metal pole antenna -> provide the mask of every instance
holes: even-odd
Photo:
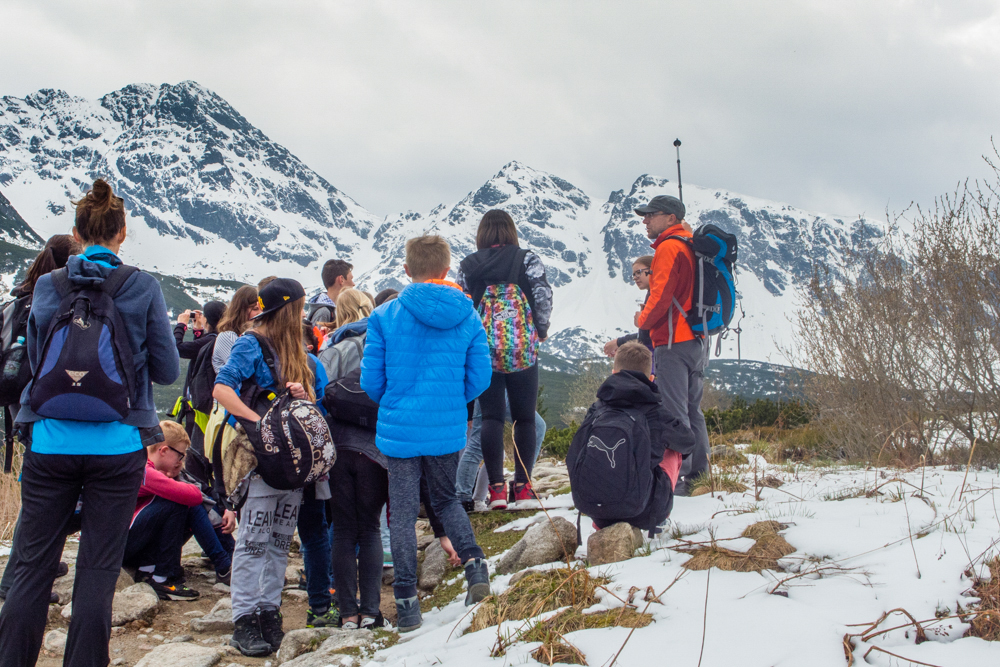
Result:
[[[683,203],[682,187],[681,174],[681,165],[679,153],[679,147],[681,146],[681,142],[678,137],[673,143],[677,153],[677,161],[678,183],[678,190],[679,200]]]

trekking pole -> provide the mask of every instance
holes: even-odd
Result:
[[[677,156],[678,187],[679,200],[683,203],[682,187],[681,174],[681,163],[679,153],[679,147],[681,146],[681,142],[678,137],[673,143],[676,150]]]

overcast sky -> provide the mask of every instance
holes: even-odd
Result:
[[[307,2],[0,0],[0,95],[21,96],[46,86],[93,99],[133,82],[174,83],[190,78],[217,92],[259,128],[371,211],[384,214],[456,201],[514,159],[570,180],[600,201],[644,172],[675,179],[674,137],[682,138],[683,181],[786,202],[820,212],[883,218],[886,207],[900,210],[912,200],[925,204],[964,178],[989,175],[981,156],[992,151],[991,135],[1000,131],[1000,3],[980,0],[747,0],[673,2],[508,0]]]

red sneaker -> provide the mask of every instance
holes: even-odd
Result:
[[[540,509],[541,505],[530,483],[530,482],[519,485],[512,484],[514,501],[512,509],[524,510],[533,509]]]
[[[489,509],[505,510],[508,507],[506,486],[503,482],[499,484],[489,486]]]

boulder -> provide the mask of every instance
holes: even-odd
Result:
[[[45,634],[43,642],[43,646],[46,650],[60,655],[64,654],[67,637],[67,633],[59,629],[55,629]]]
[[[229,633],[233,632],[234,628],[232,613],[232,602],[230,597],[224,597],[219,600],[208,614],[197,618],[192,618],[189,624],[192,631],[202,633]]]
[[[512,575],[508,583],[509,586],[514,586],[518,582],[529,575],[539,572],[541,570],[531,569],[528,569],[519,571]]]
[[[382,575],[382,586],[391,586],[394,582],[394,568],[383,568]]]
[[[115,588],[116,592],[124,590],[136,583],[132,576],[124,568],[120,572]]]
[[[221,658],[222,654],[219,649],[200,646],[188,643],[175,643],[173,644],[165,644],[154,648],[136,663],[136,667],[213,667]]]
[[[114,594],[112,609],[112,626],[120,626],[138,620],[149,621],[157,614],[159,599],[155,591],[147,583],[138,583]]]
[[[314,651],[336,630],[332,628],[306,628],[293,630],[286,633],[276,655],[276,663],[280,665],[308,652]]]
[[[635,550],[643,544],[641,531],[627,523],[621,522],[595,532],[589,537],[587,551],[590,566],[618,562],[631,558],[634,554]]]
[[[448,570],[449,565],[447,555],[438,540],[434,540],[424,551],[425,557],[418,570],[418,588],[429,591],[437,587],[443,580]]]
[[[75,574],[76,568],[75,563],[68,565],[69,569],[67,575],[55,579],[51,590],[59,596],[59,603],[65,605],[72,601],[73,590],[75,579]]]
[[[497,566],[496,571],[501,574],[507,574],[539,565],[564,559],[567,554],[572,558],[576,550],[577,544],[576,529],[574,525],[562,517],[555,517],[550,521],[546,519],[530,527],[521,539],[502,557]]]
[[[287,565],[285,572],[285,585],[297,585],[300,579],[299,568],[295,565]]]
[[[329,628],[330,634],[315,652],[304,653],[286,662],[278,662],[286,667],[356,667],[359,663],[356,657],[345,653],[354,649],[362,649],[371,646],[374,641],[374,634],[369,630],[348,630]]]

